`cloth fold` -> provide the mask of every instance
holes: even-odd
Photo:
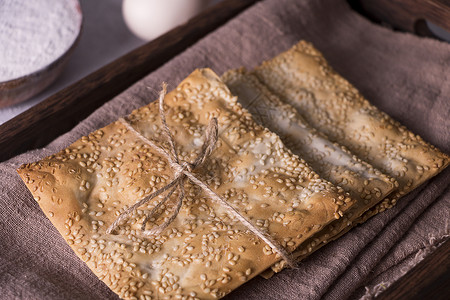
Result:
[[[72,251],[39,208],[15,171],[22,163],[36,161],[62,149],[79,138],[129,113],[134,109],[156,99],[161,81],[167,81],[172,88],[196,68],[209,67],[219,74],[229,69],[244,66],[249,69],[287,49],[301,39],[309,40],[320,50],[335,69],[359,89],[373,104],[446,153],[450,153],[450,107],[449,94],[450,45],[445,43],[404,33],[395,32],[373,24],[352,10],[344,0],[265,0],[251,7],[107,103],[69,132],[58,138],[45,148],[31,151],[0,164],[0,237],[0,293],[4,299],[117,299],[116,295],[103,284]],[[410,268],[418,262],[417,256],[431,253],[430,237],[439,244],[447,238],[450,201],[450,171],[447,169],[408,195],[399,200],[397,206],[376,216],[320,250],[301,263],[298,269],[284,271],[267,280],[257,277],[229,295],[228,299],[323,299],[369,298],[404,274],[405,269]]]

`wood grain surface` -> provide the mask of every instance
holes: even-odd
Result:
[[[202,12],[202,13],[185,24],[177,27],[160,37],[134,50],[59,92],[0,126],[0,162],[13,156],[31,149],[43,147],[60,135],[68,131],[84,119],[97,108],[181,52],[204,36],[259,0],[225,0]]]
[[[384,300],[394,299],[415,300],[423,300],[427,299],[438,300],[445,300],[450,299],[450,240],[448,240],[436,250],[397,281],[379,296],[375,299]]]
[[[425,22],[427,20],[449,32],[450,32],[450,0],[348,0],[356,9],[373,20],[387,24],[396,29],[407,31],[423,36],[435,36],[428,28]]]
[[[63,133],[67,132],[97,108],[149,73],[154,70],[239,13],[259,0],[226,0],[208,9],[187,23],[174,29],[162,36],[127,54],[52,96],[37,105],[0,126],[0,162],[30,149],[44,146]],[[377,299],[450,299],[450,241],[448,241],[380,295]],[[348,0],[353,4],[357,3],[359,8],[378,20],[389,23],[396,28],[415,32],[417,20],[426,19],[450,31],[450,0]]]

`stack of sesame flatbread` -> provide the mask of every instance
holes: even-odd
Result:
[[[269,235],[284,249],[300,259],[346,232],[353,226],[393,205],[399,197],[407,193],[445,168],[449,162],[448,157],[371,105],[346,81],[332,70],[320,53],[306,42],[301,42],[289,50],[249,72],[243,69],[226,72],[221,79],[209,69],[196,70],[165,97],[166,119],[173,136],[180,161],[188,163],[194,161],[205,141],[204,133],[211,118],[217,118],[219,131],[215,149],[202,165],[192,172],[258,229]],[[168,159],[146,142],[141,136],[168,150],[157,102],[154,102],[133,112],[127,119],[138,135],[122,123],[115,122],[80,139],[62,151],[35,163],[23,165],[18,171],[42,209],[75,252],[97,276],[123,299],[197,299],[220,298],[258,274],[270,275],[272,271],[279,271],[286,265],[275,249],[267,244],[194,183],[186,179],[184,185],[184,201],[179,213],[163,232],[154,236],[142,235],[141,225],[148,213],[164,198],[163,194],[139,208],[112,234],[105,232],[120,214],[137,202],[168,184],[177,174]],[[149,218],[149,227],[157,226],[170,219],[177,202],[169,200],[158,209],[158,217]],[[174,200],[180,196],[180,190],[173,193]]]
[[[449,164],[449,157],[370,104],[351,84],[334,71],[319,51],[306,41],[301,41],[289,50],[262,64],[250,72],[244,69],[227,71],[222,77],[233,93],[238,96],[240,103],[252,113],[257,122],[267,127],[279,135],[283,142],[308,163],[325,179],[343,188],[356,200],[356,204],[345,214],[344,218],[333,222],[300,246],[294,253],[295,257],[301,259],[327,242],[340,236],[359,223],[363,222],[372,216],[394,205],[398,199],[443,170]],[[283,269],[284,261],[271,267],[275,272]],[[271,272],[266,272],[264,276],[269,276]]]

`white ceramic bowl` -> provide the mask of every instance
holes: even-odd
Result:
[[[36,15],[34,10],[21,10],[20,5],[26,5],[27,0],[10,0],[8,4],[0,4],[5,6],[0,8],[0,18],[2,18],[2,14],[15,13],[20,17],[16,19],[9,18],[10,22],[9,26],[10,30],[0,28],[0,34],[18,35],[22,35],[26,34],[27,27],[21,24],[23,18],[27,18],[27,11],[32,11],[33,15],[29,18],[34,18],[32,22],[49,22],[50,18],[43,2],[44,1],[49,5],[55,4],[55,1],[63,1],[63,6],[60,20],[58,20],[58,16],[52,15],[52,21],[56,24],[63,24],[63,22],[73,22],[70,24],[71,32],[64,32],[65,35],[59,40],[57,39],[53,40],[48,38],[48,36],[58,36],[58,34],[50,35],[54,32],[47,32],[47,36],[45,36],[41,39],[48,43],[50,48],[52,43],[64,43],[58,45],[61,51],[55,51],[55,56],[43,65],[39,66],[37,63],[35,69],[29,66],[23,66],[29,74],[22,74],[18,77],[5,80],[0,83],[0,108],[12,105],[26,100],[30,98],[43,90],[48,86],[59,76],[68,60],[80,37],[82,25],[82,12],[78,0],[41,0],[32,2],[40,3],[43,7]],[[55,30],[61,32],[61,26],[51,26],[46,24],[50,31]],[[39,49],[39,47],[33,47],[25,44],[22,46],[26,49]],[[0,57],[0,62],[9,58],[4,55]],[[5,53],[9,50],[8,45],[4,45]],[[30,56],[39,55],[30,50]],[[11,8],[11,5],[18,3],[19,7],[15,7]],[[16,43],[13,48],[20,44]]]

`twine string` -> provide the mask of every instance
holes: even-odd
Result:
[[[215,148],[218,138],[218,123],[216,118],[212,118],[205,132],[205,138],[199,154],[196,158],[193,163],[185,162],[181,163],[175,146],[175,141],[166,122],[164,107],[164,98],[166,94],[167,86],[164,82],[159,97],[159,111],[164,134],[170,147],[170,151],[168,151],[158,145],[153,141],[148,139],[139,132],[124,118],[118,119],[127,129],[131,131],[143,141],[168,159],[170,165],[175,172],[174,178],[171,182],[137,202],[129,208],[122,212],[112,224],[108,228],[106,233],[110,234],[116,230],[124,220],[128,219],[131,214],[138,208],[154,198],[168,191],[166,195],[150,212],[145,218],[141,226],[142,234],[148,237],[158,235],[166,229],[176,218],[182,206],[185,195],[184,180],[187,178],[202,189],[212,200],[222,206],[252,232],[262,240],[283,258],[289,266],[294,267],[295,263],[291,258],[289,253],[282,247],[269,235],[251,223],[245,217],[213,191],[209,186],[195,176],[192,171],[202,164]],[[176,205],[169,218],[165,220],[162,224],[155,226],[150,230],[146,230],[146,225],[150,219],[154,218],[160,209],[170,198],[178,189],[178,195]]]

